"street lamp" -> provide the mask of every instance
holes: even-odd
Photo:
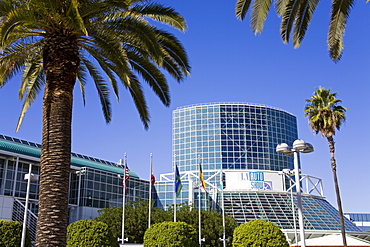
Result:
[[[27,218],[28,208],[29,199],[30,185],[31,181],[37,181],[39,177],[39,176],[32,173],[32,164],[29,164],[29,171],[26,175],[25,173],[24,179],[27,180],[27,185],[26,198],[24,214],[22,231],[21,242],[21,247],[24,247],[25,245],[26,231]]]
[[[277,145],[276,150],[277,153],[282,153],[286,155],[286,156],[290,156],[294,155],[294,168],[296,188],[298,208],[299,223],[300,229],[301,245],[302,247],[306,247],[305,241],[304,226],[302,208],[301,189],[300,182],[299,169],[298,158],[298,154],[299,152],[304,153],[309,153],[314,151],[314,149],[312,145],[308,143],[307,144],[304,140],[298,139],[293,142],[293,148],[291,148],[288,144],[284,143]]]
[[[298,242],[297,232],[296,221],[296,220],[294,204],[293,195],[292,185],[292,181],[291,176],[295,175],[294,174],[294,171],[289,169],[283,169],[283,170],[278,172],[279,175],[284,175],[284,177],[285,178],[285,176],[289,176],[289,183],[290,189],[289,187],[291,199],[292,210],[293,218],[294,231],[295,237],[296,246]],[[284,185],[285,185],[285,179],[284,179]],[[286,189],[285,186],[284,187],[286,191]]]

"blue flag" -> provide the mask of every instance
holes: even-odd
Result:
[[[181,179],[180,176],[179,171],[177,165],[175,165],[175,176],[174,187],[175,189],[176,197],[178,197],[181,191],[182,187]]]

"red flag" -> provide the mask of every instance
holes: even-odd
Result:
[[[153,186],[156,180],[155,179],[155,177],[153,173],[152,172],[151,177],[151,183]]]

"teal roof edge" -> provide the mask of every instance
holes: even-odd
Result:
[[[41,152],[39,148],[28,146],[0,139],[0,150],[2,150],[14,153],[32,157],[36,158],[40,158]],[[123,175],[124,171],[123,168],[117,167],[112,166],[91,161],[80,158],[74,157],[71,156],[71,165],[78,167],[87,167],[99,170],[103,170],[103,171],[115,173]],[[139,176],[135,173],[131,171],[129,171],[129,173],[130,177],[139,178]]]

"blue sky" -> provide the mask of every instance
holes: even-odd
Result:
[[[370,121],[369,111],[367,106],[370,90],[370,28],[369,10],[370,5],[361,0],[357,1],[349,19],[345,39],[345,49],[341,62],[335,63],[329,59],[326,44],[326,37],[329,21],[330,5],[329,1],[321,1],[316,11],[304,41],[299,49],[293,49],[291,44],[282,44],[279,33],[279,20],[273,11],[269,15],[262,35],[255,37],[251,31],[248,21],[240,22],[234,15],[235,1],[211,0],[180,0],[174,1],[164,0],[160,2],[173,7],[184,16],[188,24],[188,30],[184,34],[173,30],[187,50],[192,68],[191,77],[180,84],[169,78],[172,102],[170,107],[164,107],[156,97],[146,87],[146,94],[151,114],[151,123],[148,131],[144,130],[132,101],[127,92],[121,88],[119,104],[112,96],[113,119],[109,125],[105,124],[93,82],[87,85],[86,106],[83,106],[79,91],[75,91],[73,124],[72,151],[79,153],[116,162],[127,152],[128,164],[131,169],[144,179],[149,179],[149,156],[153,152],[154,169],[157,179],[160,173],[171,172],[171,121],[172,111],[178,107],[193,104],[212,102],[246,102],[263,104],[283,109],[297,116],[299,137],[314,145],[315,153],[301,155],[303,173],[322,178],[326,198],[336,207],[336,200],[330,163],[330,156],[326,140],[319,135],[315,136],[309,128],[303,113],[305,102],[319,85],[333,90],[342,101],[347,110],[347,121],[335,137],[338,174],[344,212],[370,212],[370,164],[368,159],[370,132],[367,126]],[[29,110],[20,131],[16,133],[15,128],[22,104],[16,99],[20,82],[16,78],[0,90],[1,103],[0,110],[2,117],[0,123],[0,133],[35,142],[41,143],[41,104],[42,94]]]

